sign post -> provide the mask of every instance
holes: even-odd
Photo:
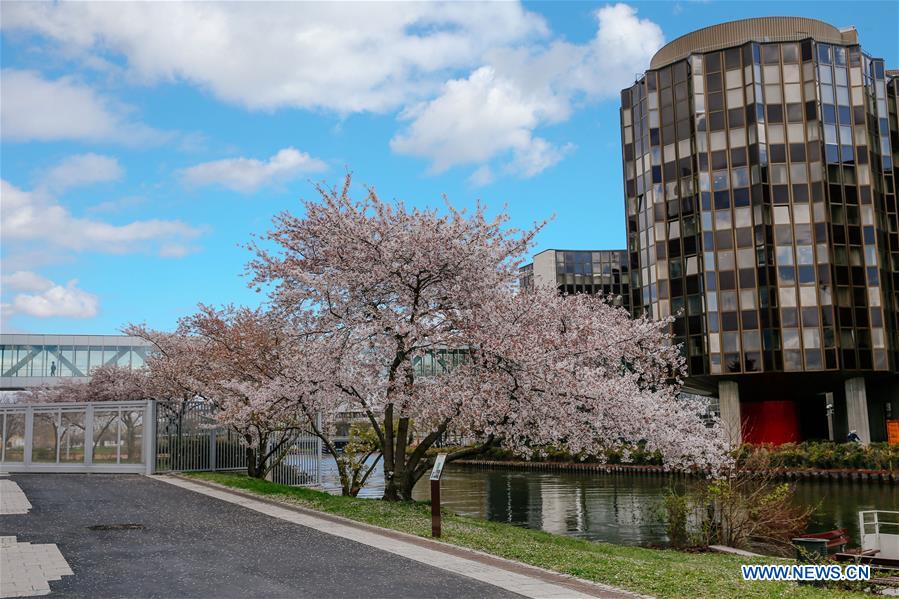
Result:
[[[440,498],[440,480],[444,467],[446,459],[446,454],[439,454],[436,458],[430,477],[431,506],[432,526],[432,537],[439,538],[441,535],[441,521]]]

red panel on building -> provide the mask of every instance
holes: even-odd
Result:
[[[756,444],[765,443],[780,444],[800,441],[800,432],[797,402],[792,400],[768,400],[766,401],[741,402],[740,406],[742,419],[742,434],[744,442]]]

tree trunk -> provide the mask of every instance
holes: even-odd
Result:
[[[433,432],[423,439],[419,445],[410,455],[404,457],[401,477],[394,476],[394,485],[395,499],[389,499],[385,488],[385,500],[396,501],[402,500],[411,501],[414,488],[418,481],[433,465],[433,461],[425,455],[426,450],[433,446],[446,427],[442,426],[440,430]],[[448,454],[446,464],[459,459],[482,453],[494,445],[495,440],[492,435],[480,445],[467,448]]]
[[[255,448],[247,446],[245,452],[247,463],[247,475],[252,478],[262,478],[263,476],[258,466],[257,452]]]
[[[385,476],[385,486],[384,495],[382,499],[386,501],[398,501],[402,500],[399,489],[393,476],[388,479]]]
[[[391,403],[385,407],[384,422],[384,437],[382,451],[384,458],[384,474],[385,486],[383,500],[388,501],[400,501],[400,497],[394,469],[397,458],[394,445],[395,441],[395,437],[393,425],[393,404]]]

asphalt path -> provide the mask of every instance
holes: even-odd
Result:
[[[259,597],[324,598],[444,598],[521,597],[505,590],[358,543],[295,524],[138,475],[68,474],[22,474],[11,476],[34,506],[27,515],[0,516],[0,536],[16,536],[19,542],[56,543],[75,574],[50,583],[53,597],[114,598],[118,597],[201,598]]]

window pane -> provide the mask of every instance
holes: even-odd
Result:
[[[119,346],[116,354],[118,357],[115,363],[118,367],[123,368],[129,369],[131,367],[130,360],[130,354],[131,356],[130,348],[122,346]]]
[[[3,443],[3,462],[22,462],[24,458],[24,451],[25,413],[8,412],[5,416],[5,433]]]
[[[57,376],[73,376],[74,374],[70,366],[75,363],[75,350],[71,347],[64,347],[60,349],[60,355],[61,357],[58,362]]]
[[[122,426],[121,463],[125,463],[138,464],[142,462],[143,424],[143,411],[139,410],[123,412],[122,417]]]
[[[84,461],[84,411],[75,411],[69,412],[63,411],[61,416],[60,447],[60,463],[80,463]]]
[[[86,376],[88,372],[90,363],[89,348],[88,346],[77,346],[74,348],[75,358],[74,364],[78,371],[74,376]]]
[[[60,375],[60,368],[59,361],[57,356],[59,349],[57,346],[44,346],[45,362],[45,376],[50,377],[55,377]]]
[[[119,422],[118,413],[111,411],[95,410],[94,414],[93,453],[93,463],[117,463],[118,459],[118,430]]]
[[[46,412],[41,412],[35,411],[33,425],[32,448],[32,463],[56,463],[58,441],[58,419],[59,415],[58,411]]]

